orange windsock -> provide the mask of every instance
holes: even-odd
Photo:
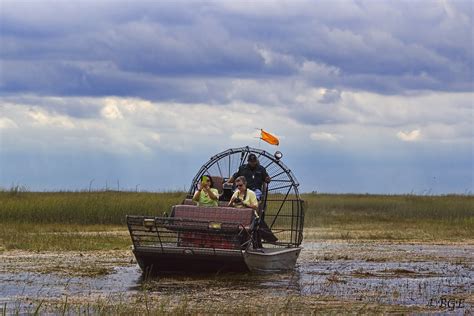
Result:
[[[276,137],[267,132],[265,132],[262,128],[261,131],[261,136],[260,138],[266,142],[273,145],[279,145],[279,139]]]

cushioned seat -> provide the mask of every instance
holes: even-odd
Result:
[[[178,246],[183,247],[218,248],[219,249],[241,249],[242,245],[248,240],[248,234],[243,232],[244,228],[249,229],[254,217],[254,211],[249,208],[213,207],[200,207],[189,205],[175,205],[172,210],[171,216],[177,220],[171,220],[167,226],[168,229],[178,231]]]
[[[192,205],[196,206],[197,203],[195,202],[191,199],[187,198],[188,199],[183,200],[182,205]]]
[[[197,220],[219,222],[228,222],[241,224],[244,226],[249,226],[253,219],[254,213],[252,209],[248,208],[219,207],[200,207],[192,205],[177,205],[172,207],[172,217]]]
[[[198,204],[191,199],[185,199],[184,201],[183,199],[182,205],[190,205],[195,206]],[[218,201],[218,206],[221,207],[226,207],[228,206],[228,202],[226,201]]]

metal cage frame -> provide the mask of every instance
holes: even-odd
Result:
[[[304,215],[304,202],[300,197],[298,188],[299,183],[291,170],[279,159],[265,150],[249,147],[250,146],[233,148],[226,150],[211,157],[199,170],[194,177],[188,192],[187,199],[191,199],[202,176],[208,174],[212,176],[219,176],[225,180],[231,177],[238,168],[247,162],[248,155],[252,153],[256,155],[259,160],[265,163],[261,165],[266,168],[271,180],[263,195],[261,211],[262,220],[267,219],[269,228],[275,232],[282,233],[284,237],[275,242],[262,242],[268,246],[293,247],[297,247],[302,243],[303,237]],[[209,174],[213,171],[218,174]]]

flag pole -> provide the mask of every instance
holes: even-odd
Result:
[[[259,139],[258,145],[258,149],[261,149],[261,137],[255,137]],[[254,128],[257,130],[261,131],[261,128]]]

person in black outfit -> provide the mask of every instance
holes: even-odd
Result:
[[[268,183],[270,182],[270,178],[265,168],[259,164],[258,160],[255,154],[251,153],[248,157],[248,163],[239,167],[239,170],[231,176],[227,183],[232,183],[240,176],[244,176],[247,181],[247,187],[255,192],[257,199],[260,200],[262,195],[263,182]]]

